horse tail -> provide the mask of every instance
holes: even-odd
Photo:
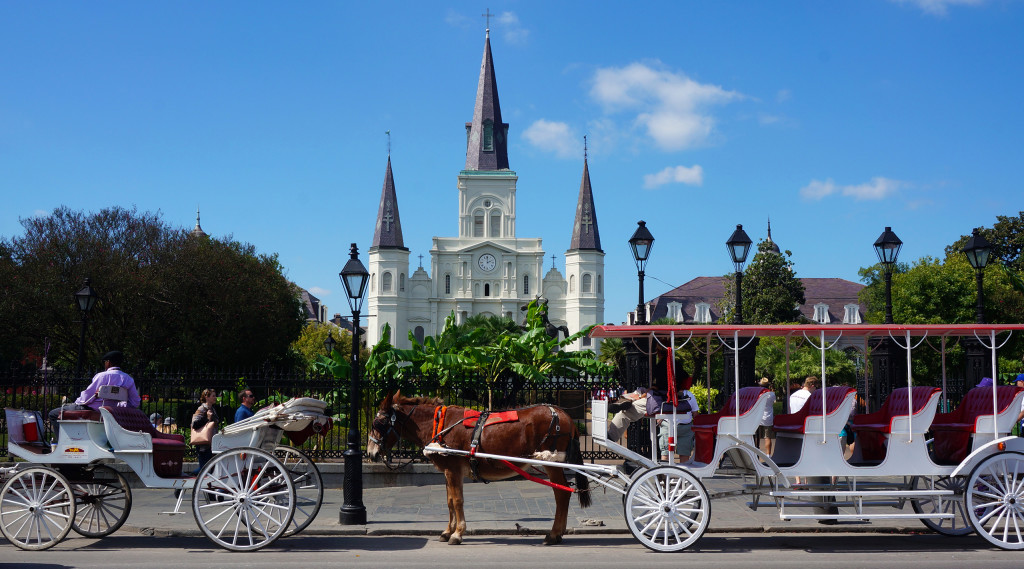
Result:
[[[589,507],[592,502],[589,487],[589,479],[586,475],[579,471],[574,471],[574,479],[580,507],[585,508]],[[583,461],[578,432],[576,432],[570,442],[566,454],[566,463],[571,464],[583,465]]]

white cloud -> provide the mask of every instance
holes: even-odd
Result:
[[[576,156],[581,154],[582,139],[575,135],[567,123],[539,119],[525,129],[523,136],[530,144],[542,150],[553,153],[560,158]]]
[[[683,183],[681,184],[700,186],[703,182],[703,168],[699,165],[695,165],[691,167],[680,166],[668,167],[656,174],[648,174],[644,176],[644,187],[649,189],[654,188],[670,183]]]
[[[743,98],[742,94],[713,85],[699,83],[682,74],[660,69],[641,63],[634,63],[624,67],[598,69],[594,76],[590,96],[605,107],[606,114],[635,113],[634,120],[662,150],[675,151],[695,147],[705,142],[714,130],[716,122],[714,118],[706,109],[711,106],[723,104]]]
[[[881,177],[874,177],[870,182],[862,184],[843,187],[842,192],[844,196],[851,196],[858,200],[878,200],[886,198],[896,192],[899,188],[903,186],[902,182]]]
[[[913,5],[917,7],[927,14],[938,16],[946,16],[948,13],[948,7],[953,6],[978,6],[984,3],[986,0],[889,0],[896,3]]]
[[[907,186],[905,182],[876,176],[866,183],[854,185],[837,186],[831,178],[824,181],[813,180],[806,186],[800,189],[800,194],[804,199],[813,200],[819,200],[836,193],[853,198],[858,201],[869,200],[880,200],[890,196],[901,188]]]
[[[308,289],[309,292],[315,296],[320,297],[325,297],[331,294],[330,290],[315,286]]]
[[[776,94],[776,102],[782,103],[791,100],[792,96],[791,90],[787,89],[780,89]]]
[[[800,194],[804,199],[813,200],[819,200],[835,192],[836,188],[832,179],[828,179],[824,181],[813,180],[806,186],[800,189]]]
[[[529,30],[521,26],[517,15],[512,12],[502,12],[496,19],[497,25],[496,29],[502,33],[505,40],[511,44],[521,45],[526,43],[529,37]]]
[[[759,113],[758,118],[759,124],[763,125],[767,125],[774,124],[780,122],[781,118],[778,116],[765,113]]]

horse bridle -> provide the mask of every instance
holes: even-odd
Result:
[[[393,405],[387,413],[383,410],[379,411],[371,425],[371,431],[367,439],[379,446],[383,449],[387,439],[392,433],[397,437],[396,444],[402,440],[401,432],[397,429],[396,425],[400,422],[404,423],[418,405],[414,405],[412,409],[407,413],[399,414]],[[383,451],[384,455],[384,463],[386,467],[391,468],[391,453],[389,449]],[[373,436],[373,432],[380,432],[384,431],[380,438]],[[410,460],[403,464],[399,465],[399,468],[414,461]]]

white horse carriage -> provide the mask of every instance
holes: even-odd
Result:
[[[277,406],[262,409],[249,419],[227,426],[211,440],[214,456],[195,477],[182,474],[182,461],[186,446],[183,435],[156,432],[143,412],[132,407],[104,406],[97,410],[63,412],[55,445],[44,441],[41,413],[6,408],[9,453],[29,463],[0,470],[0,480],[6,480],[0,491],[0,530],[11,543],[24,550],[44,550],[60,542],[72,529],[83,536],[96,538],[108,535],[122,527],[130,512],[133,494],[125,476],[111,465],[121,462],[136,474],[144,487],[179,490],[174,508],[165,514],[182,514],[183,490],[191,490],[191,510],[200,529],[211,541],[227,549],[237,551],[257,550],[307,527],[320,509],[323,493],[322,478],[314,463],[300,449],[280,444],[283,434],[323,432],[329,425],[324,402],[310,398],[296,398]],[[98,398],[125,401],[127,394],[115,386],[103,386]]]
[[[858,520],[914,518],[945,536],[976,533],[1000,549],[1024,549],[1024,438],[1009,435],[1024,399],[1024,388],[996,385],[970,390],[955,411],[937,414],[942,388],[913,386],[910,364],[911,351],[927,337],[937,339],[972,336],[989,349],[994,370],[997,350],[1013,331],[1024,331],[1024,325],[825,325],[597,326],[591,336],[640,339],[673,351],[691,338],[715,338],[737,354],[751,338],[773,336],[804,338],[822,351],[822,389],[815,391],[799,413],[775,416],[776,445],[771,457],[754,446],[754,436],[769,400],[767,388],[740,386],[737,370],[733,394],[719,413],[696,415],[693,424],[697,444],[689,462],[676,464],[670,452],[668,463],[657,461],[657,445],[652,457],[642,456],[607,438],[608,401],[592,401],[592,437],[600,444],[640,465],[639,469],[628,475],[597,465],[569,467],[624,495],[626,523],[634,536],[648,548],[659,551],[680,551],[697,542],[710,524],[710,498],[700,479],[717,473],[724,461],[730,465],[728,472],[746,476],[751,509],[770,501],[778,508],[780,519]],[[857,394],[855,388],[828,385],[824,353],[840,336],[868,339],[889,338],[907,351],[907,386],[894,389],[878,411],[852,416]],[[854,455],[845,458],[839,434],[849,422],[857,434]],[[793,477],[802,477],[804,484],[793,484]]]

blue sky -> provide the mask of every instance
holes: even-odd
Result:
[[[698,276],[726,274],[732,270],[724,243],[739,222],[755,241],[764,237],[769,215],[775,242],[792,251],[798,276],[858,279],[857,269],[877,262],[871,244],[888,225],[904,240],[901,261],[939,255],[957,237],[1020,211],[1024,3],[1017,0],[919,0],[668,2],[507,2],[487,6],[464,2],[19,2],[0,0],[0,237],[22,234],[19,219],[48,213],[60,205],[90,211],[116,205],[161,212],[171,224],[192,227],[198,204],[206,232],[253,243],[263,253],[277,253],[290,279],[324,299],[332,312],[348,312],[338,274],[351,242],[358,242],[365,263],[385,170],[388,132],[406,246],[429,261],[431,237],[457,234],[457,175],[465,160],[465,122],[470,121],[484,39],[484,9],[492,11],[492,45],[504,121],[510,123],[509,164],[518,173],[517,236],[538,237],[563,270],[582,170],[583,136],[588,134],[590,170],[606,263],[606,321],[621,322],[636,303],[636,271],[626,242],[642,218],[656,238],[647,272],[647,299]]]

